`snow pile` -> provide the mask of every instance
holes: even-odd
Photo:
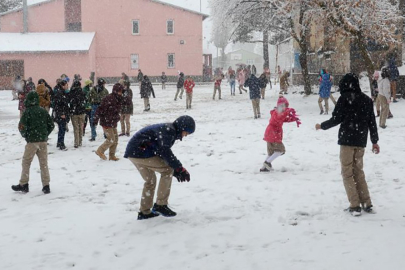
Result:
[[[63,32],[59,33],[29,33],[25,34],[17,33],[0,33],[0,53],[13,53],[20,52],[18,53],[31,52],[55,52],[78,51],[88,51],[93,41],[95,34],[94,32],[85,33],[81,32]]]
[[[123,159],[117,162],[103,162],[93,153],[102,142],[101,129],[95,143],[88,142],[89,128],[82,149],[74,150],[72,131],[67,133],[66,144],[70,149],[66,152],[56,150],[56,131],[50,136],[49,157],[52,194],[42,195],[38,162],[36,157],[31,168],[30,193],[25,195],[12,192],[10,185],[18,183],[25,143],[17,131],[18,116],[17,103],[11,101],[11,93],[7,91],[0,92],[0,169],[2,176],[0,192],[0,269],[16,270],[25,269],[67,269],[122,270],[137,269],[171,270],[186,269],[279,270],[404,269],[405,227],[404,193],[405,183],[404,155],[405,101],[390,105],[395,118],[388,120],[388,128],[380,131],[382,155],[373,155],[369,144],[365,158],[365,171],[377,214],[354,218],[342,210],[348,205],[340,173],[339,150],[337,143],[337,128],[326,132],[315,132],[314,127],[316,123],[326,120],[328,116],[320,116],[316,95],[304,98],[300,95],[287,95],[291,105],[299,113],[303,123],[299,129],[294,123],[284,125],[287,154],[274,162],[275,173],[267,174],[258,173],[266,154],[266,144],[261,140],[268,122],[269,112],[276,103],[275,93],[268,91],[266,100],[260,104],[264,118],[254,121],[251,105],[246,94],[230,97],[228,85],[223,87],[223,100],[212,101],[212,87],[195,87],[193,110],[185,111],[185,100],[173,101],[175,87],[164,90],[155,87],[157,99],[151,99],[152,113],[142,113],[143,103],[133,86],[135,114],[132,119],[132,133],[149,124],[175,120],[179,115],[189,114],[197,120],[197,132],[175,145],[173,150],[191,174],[192,182],[182,184],[173,181],[170,203],[179,216],[169,219],[160,217],[142,222],[136,221],[143,182],[135,168],[128,160]],[[117,156],[122,157],[129,138],[120,138]]]

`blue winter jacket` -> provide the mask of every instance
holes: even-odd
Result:
[[[320,85],[319,96],[322,98],[328,98],[330,97],[332,84],[331,82],[330,75],[326,73],[325,73],[321,75],[322,80]]]
[[[252,74],[246,81],[244,85],[244,87],[249,87],[250,98],[251,100],[256,99],[260,99],[261,97],[260,81],[256,76]]]
[[[390,74],[389,80],[392,81],[397,81],[399,78],[399,71],[395,63],[395,61],[391,61],[389,67],[389,76]]]
[[[182,140],[181,132],[186,131],[190,134],[194,133],[195,129],[195,121],[189,116],[181,116],[173,123],[158,124],[146,127],[137,132],[128,143],[124,157],[127,158],[136,158],[145,159],[155,157],[157,156],[163,159],[169,166],[175,170],[182,167],[181,163],[172,152],[171,148],[174,144],[176,140]]]

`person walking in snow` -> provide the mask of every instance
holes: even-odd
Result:
[[[155,99],[155,95],[154,90],[152,84],[149,79],[148,76],[145,75],[142,82],[140,96],[141,94],[141,97],[144,101],[144,112],[146,112],[150,111],[150,98],[151,94]]]
[[[86,94],[82,89],[80,80],[75,80],[72,85],[72,87],[69,93],[69,102],[71,118],[73,127],[74,137],[74,148],[82,147],[83,132],[83,128],[85,120],[86,112]]]
[[[244,86],[246,79],[246,78],[244,70],[245,69],[239,68],[237,72],[239,88],[240,94],[242,94],[242,90],[246,92],[248,91],[245,88],[244,90]]]
[[[289,84],[288,80],[290,76],[290,73],[286,71],[280,78],[280,94],[288,94],[288,90]]]
[[[285,154],[286,150],[283,141],[283,124],[285,123],[296,122],[298,127],[300,126],[301,122],[297,115],[295,110],[289,107],[289,103],[287,99],[281,96],[277,102],[277,107],[270,112],[271,117],[268,125],[265,132],[264,139],[267,144],[267,152],[268,156],[263,164],[263,166],[260,170],[260,172],[268,172],[273,171],[272,162],[279,157]]]
[[[22,136],[27,142],[22,160],[22,171],[19,184],[12,186],[12,190],[25,193],[29,192],[29,183],[30,167],[35,155],[37,155],[40,164],[41,178],[43,187],[42,191],[46,194],[50,194],[50,177],[48,165],[48,158],[47,143],[48,137],[54,129],[54,124],[51,117],[47,111],[39,106],[39,95],[35,92],[30,92],[25,101],[26,108],[20,120],[18,128]]]
[[[221,97],[221,85],[223,78],[224,80],[224,76],[225,75],[221,74],[215,78],[214,88],[213,99],[214,101],[215,99],[217,91],[219,95],[219,100],[223,99]]]
[[[249,87],[249,92],[252,103],[254,115],[254,119],[260,118],[261,117],[260,108],[260,97],[261,99],[260,80],[253,74],[251,74],[250,78],[247,79],[244,85],[245,87]]]
[[[109,93],[107,89],[105,87],[106,82],[103,78],[99,78],[97,82],[97,86],[96,86],[92,88],[89,94],[89,98],[88,100],[92,108],[91,113],[90,121],[91,131],[91,137],[90,141],[95,141],[97,134],[96,129],[97,131],[97,127],[98,126],[94,125],[94,120],[96,112],[102,101]]]
[[[94,119],[94,124],[97,126],[99,122],[103,129],[106,139],[104,143],[100,146],[95,153],[103,160],[108,160],[104,153],[109,149],[109,161],[116,161],[120,160],[116,156],[116,151],[118,144],[119,138],[117,128],[117,124],[120,120],[120,116],[121,108],[123,100],[122,96],[124,88],[121,84],[117,83],[113,87],[112,93],[106,96],[102,101],[100,105],[97,109]]]
[[[18,92],[21,92],[23,88],[23,84],[21,76],[17,75],[12,81],[13,89],[12,88],[12,93],[13,99],[11,100],[18,100]]]
[[[380,73],[377,71],[376,70],[373,76],[372,83],[371,95],[376,107],[377,115],[377,117],[380,117],[381,107],[380,99],[378,98],[379,94],[378,84],[380,77]]]
[[[30,92],[28,87],[26,86],[26,82],[25,80],[21,80],[21,87],[19,91],[17,92],[18,96],[19,103],[18,104],[18,109],[20,112],[20,118],[21,118],[25,110],[25,100],[29,92]]]
[[[379,103],[381,106],[381,112],[380,117],[379,126],[384,129],[388,126],[386,126],[386,121],[388,117],[390,112],[390,108],[389,105],[391,101],[391,89],[392,89],[389,78],[389,71],[387,68],[383,68],[381,74],[382,79],[378,81],[378,86],[379,92],[378,97]]]
[[[366,212],[372,213],[373,207],[363,169],[363,160],[369,132],[370,130],[370,138],[373,145],[372,149],[375,154],[379,154],[380,150],[378,143],[379,138],[372,100],[361,91],[359,80],[355,74],[349,73],[344,76],[339,84],[341,95],[333,112],[331,119],[315,126],[316,130],[327,130],[340,124],[338,145],[340,145],[340,152],[341,170],[344,184],[348,199],[350,203],[348,210],[352,215],[357,216],[361,215],[362,209]]]
[[[121,132],[119,136],[130,136],[130,127],[131,129],[130,119],[133,114],[133,92],[129,85],[131,85],[129,81],[124,81],[124,87],[122,97],[123,100],[122,103],[120,118],[121,128]]]
[[[232,67],[229,67],[227,74],[228,76],[228,80],[230,85],[231,91],[231,96],[235,96],[235,89],[236,79],[236,75],[235,70],[232,69]]]
[[[30,77],[27,79],[26,86],[28,92],[35,91],[36,91],[36,87],[32,79],[32,77]]]
[[[177,100],[178,95],[181,100],[183,95],[184,89],[184,74],[182,71],[179,75],[179,76],[177,84],[177,89],[176,94],[174,100],[174,101],[178,101]]]
[[[166,75],[165,72],[162,72],[161,79],[162,86],[162,90],[165,90],[166,89],[166,85],[167,81],[168,80]]]
[[[393,103],[399,102],[397,100],[397,82],[399,78],[399,71],[396,65],[395,60],[396,59],[391,59],[390,62],[388,70],[389,74],[389,78],[391,86],[391,92],[393,100]]]
[[[124,81],[128,81],[129,83],[130,80],[127,74],[123,72],[122,73],[121,79]]]
[[[49,91],[45,84],[44,83],[42,84],[38,84],[36,91],[39,97],[39,106],[43,108],[49,113],[51,100],[50,101],[50,96]]]
[[[323,69],[321,71],[319,80],[320,82],[319,96],[318,103],[320,110],[320,114],[322,115],[323,114],[327,115],[329,111],[329,99],[331,94],[331,90],[332,84],[330,75]],[[322,102],[325,102],[325,111],[324,111]]]
[[[267,85],[269,82],[265,73],[263,73],[259,78],[259,83],[261,95],[262,100],[263,99],[265,99],[265,93]],[[270,85],[271,87],[271,83],[270,81]]]
[[[190,181],[190,175],[173,153],[171,149],[176,140],[180,140],[195,132],[195,122],[193,118],[189,116],[181,116],[172,123],[158,124],[146,127],[137,132],[128,143],[124,157],[129,159],[138,170],[141,176],[145,182],[141,198],[140,206],[140,210],[138,214],[138,220],[150,219],[160,215],[166,217],[173,217],[177,214],[168,207],[173,175],[180,182]],[[154,198],[157,181],[155,173],[159,173],[161,176],[157,193],[157,199],[154,205]]]
[[[191,109],[192,100],[193,92],[193,88],[195,87],[195,83],[191,76],[188,76],[188,77],[185,82],[184,85],[186,93],[186,109]]]
[[[141,90],[142,83],[144,76],[144,75],[141,70],[140,68],[138,71],[137,79],[139,84],[139,89]]]
[[[85,119],[83,127],[83,136],[84,136],[87,125],[91,118],[92,107],[89,101],[89,98],[90,92],[92,88],[93,83],[90,79],[86,79],[88,80],[85,80],[83,89],[82,89],[86,97],[86,101],[85,108],[86,110],[85,115]]]
[[[54,120],[58,125],[58,131],[57,148],[64,151],[67,149],[64,142],[66,130],[67,125],[70,120],[69,95],[68,97],[69,92],[69,88],[68,84],[65,80],[61,80],[59,84],[57,85],[56,89],[57,91],[54,96],[54,105],[53,114]]]

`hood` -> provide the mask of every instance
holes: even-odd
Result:
[[[360,87],[359,80],[358,76],[352,73],[348,73],[343,77],[339,83],[339,87],[341,94],[350,93],[361,93],[361,89]]]
[[[185,115],[187,116],[182,116],[175,120],[173,124],[177,132],[178,138],[179,139],[181,140],[181,133],[184,131],[189,132],[187,133],[191,134],[195,132],[196,125],[194,120],[192,117]]]
[[[112,93],[115,95],[118,95],[118,92],[123,92],[124,90],[124,86],[123,88],[122,84],[118,83],[116,83],[113,87]]]
[[[26,99],[24,103],[24,104],[28,109],[28,107],[39,106],[39,95],[37,94],[38,93],[33,91],[28,94]]]
[[[38,95],[44,95],[46,93],[47,89],[45,85],[43,84],[39,84],[37,87],[36,92],[37,90]]]
[[[280,96],[277,102],[277,106],[283,105],[283,104],[287,107],[289,107],[289,103],[287,99],[285,97],[281,96],[281,98]]]

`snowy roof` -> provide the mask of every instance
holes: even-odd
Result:
[[[93,41],[95,34],[94,32],[87,33],[79,32],[62,32],[60,33],[29,33],[25,34],[17,33],[0,33],[0,53],[22,53],[55,52],[88,52]]]
[[[194,13],[198,15],[201,15],[203,17],[203,21],[204,20],[209,17],[209,15],[199,12],[189,9],[185,8],[172,4],[158,0],[150,0],[153,2],[158,3],[160,4],[169,6],[174,8],[183,10],[189,12]]]
[[[42,5],[41,4],[52,2],[57,0],[27,0],[27,5],[30,6]],[[0,13],[0,17],[1,16],[11,13],[17,12],[22,10],[22,6],[21,8],[17,8],[3,13]]]

